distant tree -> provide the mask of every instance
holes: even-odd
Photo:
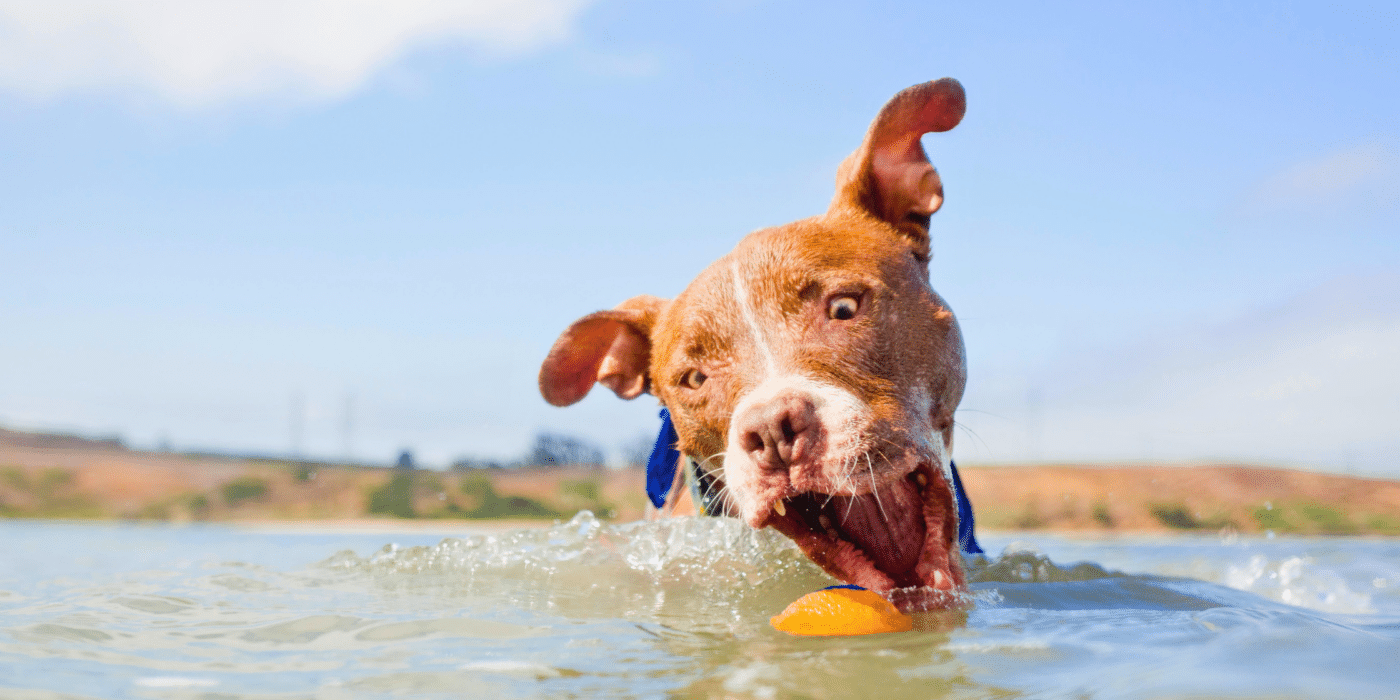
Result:
[[[416,468],[412,454],[409,450],[403,450],[398,457],[395,466],[398,469],[404,469],[411,470]]]
[[[414,475],[411,471],[403,471],[392,476],[388,482],[369,493],[367,511],[372,514],[387,514],[402,518],[413,518],[417,516],[413,503]]]
[[[540,466],[603,465],[603,452],[598,446],[579,438],[560,434],[544,432],[537,435],[533,446],[528,455],[527,463]]]
[[[485,469],[500,469],[506,467],[501,461],[471,457],[463,457],[454,461],[451,465],[452,471],[471,471]]]

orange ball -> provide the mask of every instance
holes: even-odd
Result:
[[[907,631],[913,628],[913,619],[902,613],[890,602],[875,592],[855,586],[835,586],[808,594],[789,605],[782,613],[771,618],[770,622],[775,629],[796,635],[820,636],[855,635]]]

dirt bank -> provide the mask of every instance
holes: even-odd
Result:
[[[1145,531],[1236,529],[1240,531],[1316,534],[1400,534],[1400,482],[1321,473],[1237,465],[1161,466],[1055,466],[988,466],[963,468],[961,472],[981,526],[1000,529],[1106,530]]]
[[[127,450],[115,441],[45,436],[0,430],[0,517],[102,518],[252,522],[317,521],[334,528],[336,522],[396,521],[448,521],[547,520],[567,517],[584,508],[619,521],[645,516],[644,475],[639,468],[617,470],[583,467],[439,472]],[[961,470],[981,528],[1122,532],[1212,531],[1230,528],[1243,532],[1400,535],[1400,482],[1239,465],[1139,466],[966,466]]]

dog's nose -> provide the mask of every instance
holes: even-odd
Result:
[[[736,427],[741,448],[750,455],[761,469],[770,470],[785,469],[801,461],[818,436],[819,421],[814,401],[802,392],[786,391],[769,400],[749,407],[737,419]]]

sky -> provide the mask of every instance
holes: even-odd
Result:
[[[569,409],[546,406],[535,388],[539,362],[570,321],[640,293],[672,296],[748,232],[824,212],[839,164],[887,98],[910,84],[956,76],[969,95],[962,125],[923,140],[945,183],[946,205],[933,217],[932,283],[958,314],[969,354],[969,381],[953,451],[958,462],[1244,462],[1400,477],[1400,11],[1391,3],[1011,3],[530,0],[438,1],[0,0],[0,426],[122,435],[131,445],[389,462],[404,448],[432,467],[464,457],[506,459],[522,454],[540,430],[595,440],[617,459],[655,434],[657,403],[648,396],[626,403],[601,390]]]

